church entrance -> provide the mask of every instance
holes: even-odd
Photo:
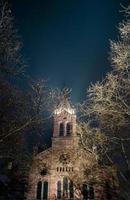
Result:
[[[94,200],[94,190],[92,186],[87,184],[83,184],[82,189],[78,189],[74,188],[73,182],[66,177],[64,177],[62,181],[60,179],[57,183],[57,200],[75,200],[73,199],[82,200]]]

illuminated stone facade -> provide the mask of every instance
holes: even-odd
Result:
[[[72,181],[75,173],[80,175],[82,159],[75,156],[77,154],[76,150],[78,145],[76,131],[76,117],[75,110],[71,108],[69,104],[57,108],[54,113],[53,133],[52,142],[52,147],[36,155],[34,158],[29,178],[29,185],[27,197],[27,200],[33,200],[40,199],[38,200],[47,199],[85,199],[106,200],[107,198],[103,188],[101,185],[96,185],[92,187],[87,186],[87,191],[91,192],[91,196],[88,192],[83,197],[83,193],[81,196],[81,191],[77,189],[74,189],[74,185]],[[91,159],[89,152],[86,158],[89,160]],[[103,176],[103,171],[101,173]],[[112,199],[117,199],[113,197]],[[103,181],[102,184],[103,186]],[[102,199],[101,197],[102,194]]]

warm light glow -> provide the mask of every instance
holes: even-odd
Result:
[[[58,114],[57,115],[64,111],[68,112],[70,114],[74,114],[75,113],[74,109],[70,108],[61,107],[57,109],[54,111],[54,114]]]

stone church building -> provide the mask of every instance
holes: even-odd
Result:
[[[80,189],[76,188],[75,184],[73,180],[77,178],[77,180],[81,178],[79,173],[83,171],[82,159],[81,155],[82,154],[78,155],[78,140],[76,132],[76,115],[75,110],[70,106],[69,101],[60,105],[54,112],[53,127],[52,146],[46,150],[43,151],[34,156],[33,163],[30,171],[29,182],[29,186],[27,196],[27,200],[33,200],[66,199],[70,199],[75,200],[73,199],[97,200],[118,199],[114,193],[111,198],[105,194],[106,182],[103,177],[103,183],[98,185],[90,184],[84,184],[81,190],[81,186]],[[115,175],[113,169],[108,179],[111,184],[115,188],[115,179]],[[85,159],[91,160],[91,157],[88,152],[88,155]],[[102,177],[105,172],[101,170],[100,173]]]

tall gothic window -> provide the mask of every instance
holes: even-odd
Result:
[[[47,181],[43,182],[39,181],[37,185],[37,200],[47,200],[48,198],[48,182]]]
[[[42,186],[42,182],[40,182],[42,181],[38,182],[37,187],[37,200],[41,200],[41,196]]]
[[[57,199],[60,200],[64,198],[67,199],[65,198],[69,199],[73,199],[74,197],[74,195],[73,182],[71,181],[66,177],[64,177],[63,179],[63,183],[62,181],[58,181],[57,184]]]
[[[65,177],[63,179],[63,196],[67,198],[68,196],[68,179],[69,178]]]
[[[69,136],[71,135],[72,127],[71,123],[67,123],[66,128],[66,135]]]
[[[47,200],[48,198],[48,182],[46,181],[44,182],[43,193],[43,200]]]
[[[61,181],[58,181],[57,184],[57,199],[61,199]]]
[[[60,123],[59,130],[59,136],[64,136],[64,124],[62,123]]]

